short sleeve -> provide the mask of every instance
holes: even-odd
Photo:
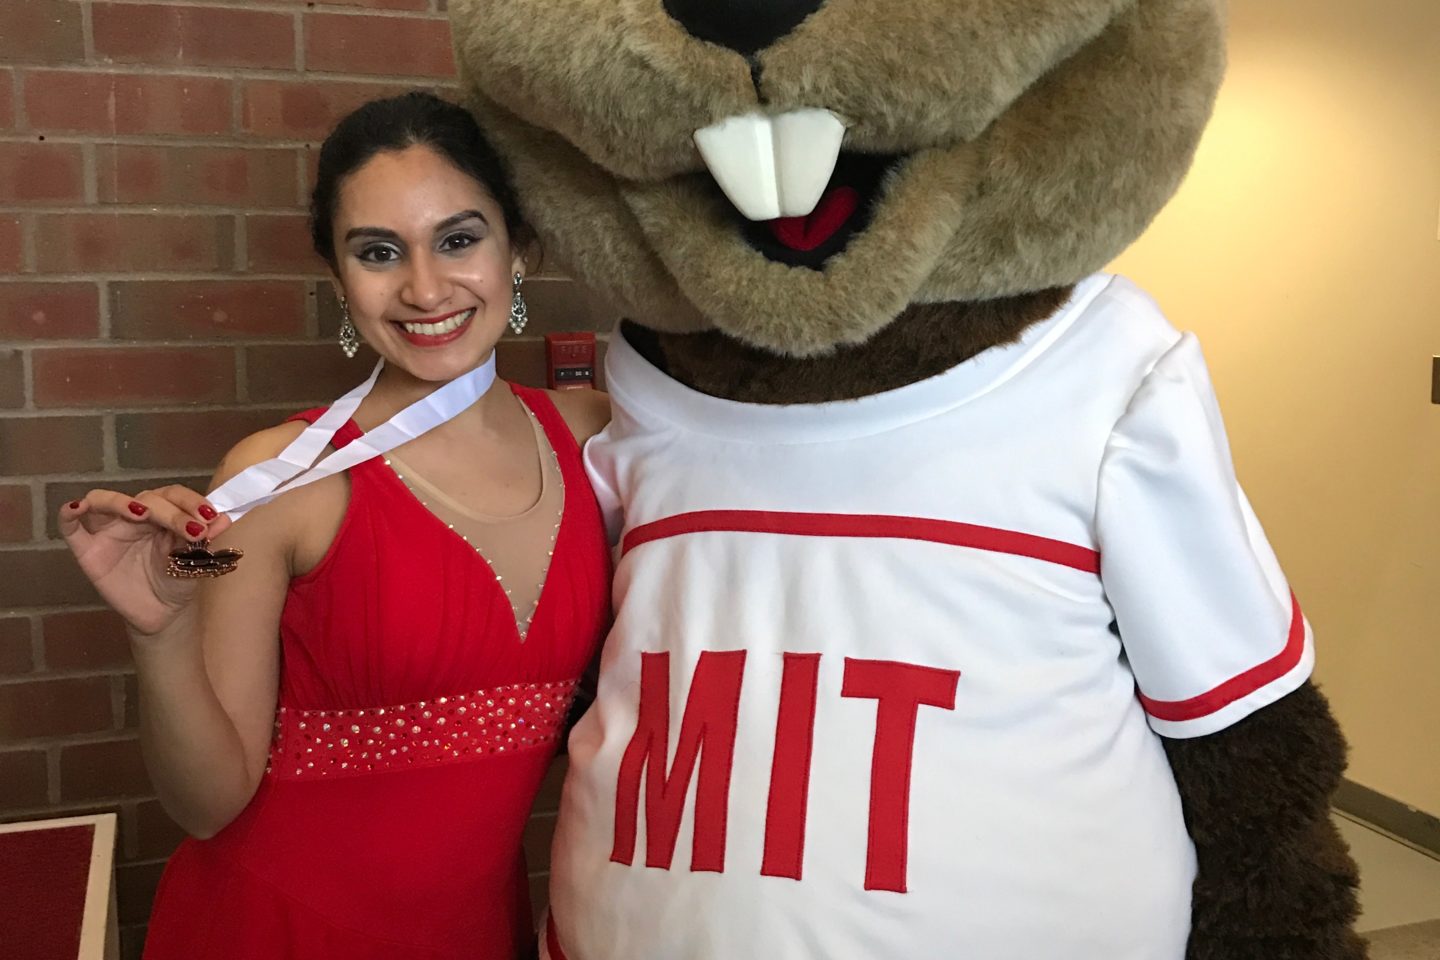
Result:
[[[582,453],[587,475],[601,510],[608,540],[612,547],[617,544],[623,524],[622,502],[618,492],[615,442],[610,432],[617,427],[613,419],[611,424],[587,442]]]
[[[1312,636],[1258,522],[1236,480],[1218,404],[1196,339],[1187,334],[1162,356],[1140,386],[1109,438],[1101,467],[1096,522],[1101,555],[1101,576],[1150,725],[1160,735],[1178,738],[1201,736],[1226,728],[1299,687],[1311,673],[1314,657]]]

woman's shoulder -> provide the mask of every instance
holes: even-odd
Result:
[[[223,483],[250,466],[275,458],[301,434],[308,424],[301,420],[289,420],[261,430],[242,438],[225,454],[215,472],[213,481],[216,485]]]
[[[550,399],[578,442],[582,445],[606,426],[611,418],[610,398],[605,392],[589,389],[559,391],[549,390],[541,391]]]

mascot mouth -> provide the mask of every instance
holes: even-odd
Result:
[[[843,251],[869,222],[887,174],[903,157],[896,155],[862,154],[840,150],[845,129],[842,121],[830,111],[806,109],[773,116],[754,113],[731,117],[696,132],[695,141],[717,189],[726,197],[747,243],[766,258],[786,265],[820,270],[826,261]]]

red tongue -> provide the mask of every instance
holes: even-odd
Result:
[[[852,187],[841,186],[828,189],[813,212],[807,216],[781,218],[769,221],[769,225],[776,239],[790,249],[802,252],[814,250],[834,235],[856,210],[859,204],[859,192]]]

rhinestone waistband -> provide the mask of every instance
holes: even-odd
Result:
[[[345,710],[300,710],[281,707],[277,712],[275,733],[267,772],[282,780],[344,776],[423,766],[547,747],[559,740],[576,685],[575,680],[505,685],[459,695],[395,706]]]

